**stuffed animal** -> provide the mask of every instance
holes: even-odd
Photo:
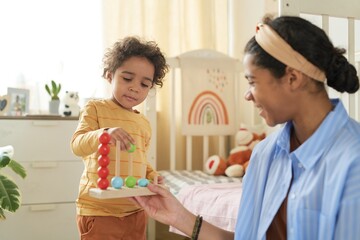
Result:
[[[227,167],[227,164],[225,160],[219,156],[218,155],[214,155],[209,157],[206,164],[205,165],[205,172],[212,175],[222,175],[224,174]]]
[[[232,177],[242,177],[245,173],[247,168],[250,161],[251,154],[254,147],[258,142],[265,138],[265,134],[264,129],[257,129],[257,130],[246,127],[240,128],[235,137],[236,142],[237,146],[231,150],[227,161],[228,167],[225,172],[225,175]]]
[[[79,100],[78,92],[68,91],[66,91],[64,96],[63,96],[60,108],[60,113],[64,116],[75,116],[75,117],[79,116],[80,108],[78,104]]]
[[[231,177],[242,177],[245,173],[250,160],[251,154],[254,147],[258,142],[265,138],[265,129],[258,126],[255,128],[243,127],[239,129],[235,137],[235,147],[231,150],[226,162],[222,158],[216,155],[210,157],[207,161],[205,165],[205,170],[208,174],[215,175],[225,175]],[[224,167],[224,163],[226,163],[226,167]]]

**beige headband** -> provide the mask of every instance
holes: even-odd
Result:
[[[276,59],[284,64],[297,70],[302,72],[308,76],[314,79],[319,81],[324,82],[326,78],[325,73],[318,68],[296,51],[282,38],[269,26],[265,24],[258,24],[256,33],[255,38],[258,44],[269,54]]]

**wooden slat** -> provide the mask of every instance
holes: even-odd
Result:
[[[350,17],[360,19],[360,1],[350,1],[328,0],[279,0],[279,11],[280,15],[299,15],[299,13],[304,13],[320,15],[325,14],[323,15],[328,15],[336,17],[341,17],[345,18]]]

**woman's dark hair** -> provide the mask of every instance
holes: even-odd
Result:
[[[144,57],[150,61],[154,66],[155,71],[154,72],[153,84],[163,87],[163,79],[168,71],[169,67],[166,62],[166,58],[158,46],[155,41],[143,41],[136,37],[127,37],[115,43],[112,48],[108,49],[103,58],[103,63],[104,67],[102,76],[106,79],[107,72],[113,73],[127,60],[131,57]]]
[[[292,48],[303,56],[310,62],[326,73],[327,85],[340,92],[355,93],[359,88],[359,79],[355,67],[348,62],[344,55],[346,51],[345,49],[334,47],[330,40],[324,31],[315,25],[306,20],[299,17],[291,16],[282,16],[272,20],[269,18],[265,18],[263,23],[267,24],[275,30]],[[262,49],[253,37],[247,44],[245,48],[245,53],[250,54],[254,56],[254,65],[268,69],[276,77],[282,77],[285,73],[286,65],[280,62],[271,56]]]

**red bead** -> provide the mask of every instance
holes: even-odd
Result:
[[[97,181],[98,188],[102,189],[103,190],[107,189],[109,185],[109,182],[107,178],[99,178]]]
[[[106,155],[100,155],[98,158],[98,162],[99,166],[105,167],[109,165],[110,161],[109,157]]]
[[[98,148],[98,152],[102,155],[108,155],[108,154],[110,151],[110,147],[106,144],[100,144]]]
[[[111,138],[111,137],[107,132],[103,132],[100,136],[99,138],[99,142],[103,144],[108,144],[110,142]]]
[[[99,167],[97,172],[99,177],[102,178],[106,178],[109,174],[109,169],[106,167]]]

